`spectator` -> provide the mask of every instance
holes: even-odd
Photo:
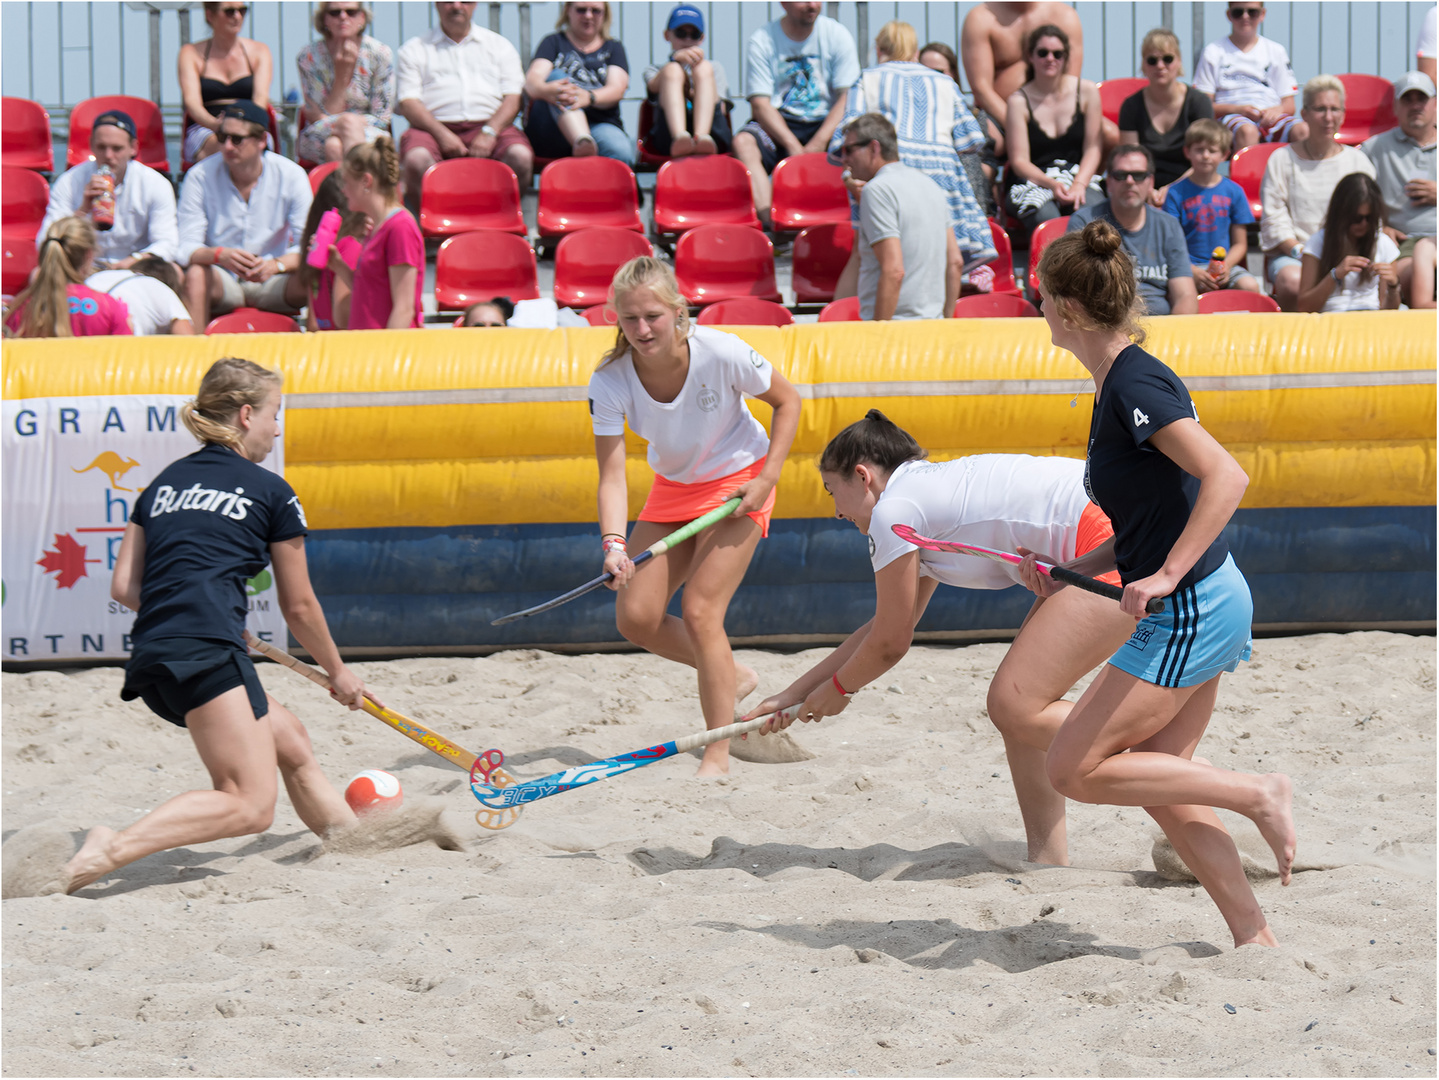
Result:
[[[1247,195],[1234,180],[1217,175],[1218,164],[1228,158],[1233,138],[1228,129],[1212,119],[1197,119],[1185,133],[1184,151],[1192,167],[1189,174],[1170,185],[1164,211],[1179,220],[1185,234],[1196,287],[1199,293],[1228,288],[1236,288],[1260,293],[1259,282],[1247,272],[1247,226],[1254,222]],[[1222,271],[1211,273],[1209,267],[1219,250],[1224,250]]]
[[[397,109],[410,125],[400,141],[407,198],[417,207],[424,172],[439,160],[467,156],[490,158],[509,164],[523,189],[529,186],[533,169],[533,152],[526,136],[514,124],[524,83],[518,52],[505,37],[472,23],[475,2],[437,2],[440,26],[403,44],[397,57]]]
[[[388,131],[395,100],[394,67],[390,48],[367,33],[372,18],[367,4],[357,0],[317,3],[313,23],[321,38],[302,49],[296,60],[305,106],[305,118],[311,121],[301,130],[296,143],[296,156],[304,162],[339,161],[350,148]]]
[[[600,155],[633,164],[635,149],[623,127],[619,104],[628,86],[628,62],[623,44],[609,37],[611,8],[604,0],[564,3],[555,32],[541,40],[526,74],[525,87],[530,103],[525,122],[526,131],[539,156],[551,158]]]
[[[748,40],[746,96],[752,109],[752,120],[734,135],[733,153],[749,170],[756,214],[768,224],[773,191],[768,177],[780,160],[794,154],[824,152],[844,112],[845,91],[860,77],[860,63],[853,37],[838,21],[820,14],[821,2],[782,2],[784,16],[757,29]]]
[[[322,268],[312,266],[308,258],[322,215],[333,208],[343,216],[333,245],[339,256],[351,270],[355,267],[368,229],[366,214],[350,210],[343,191],[341,171],[336,169],[322,182],[311,205],[299,248],[302,257],[298,272],[307,297],[307,329],[314,331],[344,329],[348,322],[351,295],[349,281],[338,281],[328,264]]]
[[[36,238],[37,247],[43,243],[50,226],[67,215],[91,219],[94,200],[104,189],[103,181],[94,177],[100,166],[109,166],[113,174],[114,220],[111,229],[99,231],[96,264],[102,267],[129,268],[141,255],[153,255],[173,261],[178,245],[175,194],[168,179],[134,158],[137,148],[135,123],[127,113],[110,109],[95,120],[89,145],[93,158],[66,171],[52,186],[46,214]]]
[[[1352,173],[1343,177],[1333,191],[1323,226],[1310,236],[1304,248],[1297,308],[1303,312],[1332,312],[1397,308],[1400,301],[1398,273],[1394,264],[1399,256],[1399,248],[1383,230],[1383,196],[1375,179],[1362,173]]]
[[[1426,13],[1421,24],[1416,49],[1416,67],[1419,72],[1428,76],[1433,83],[1439,78],[1439,72],[1436,72],[1436,65],[1439,61],[1439,42],[1435,42],[1439,34],[1436,30],[1436,16],[1439,16],[1439,5],[1431,6]]]
[[[350,150],[341,168],[343,189],[350,209],[365,214],[375,225],[364,244],[353,271],[341,256],[337,246],[332,245],[329,266],[338,282],[344,282],[351,289],[347,326],[351,330],[417,328],[423,325],[421,294],[425,264],[424,236],[414,218],[403,206],[399,190],[400,166],[398,154],[389,136],[381,136],[372,144],[363,144]]]
[[[515,306],[508,297],[496,297],[496,298],[471,305],[455,323],[456,327],[504,327],[514,311]]]
[[[926,173],[901,163],[898,138],[893,125],[882,114],[869,111],[847,125],[840,153],[856,178],[865,182],[855,246],[859,253],[858,292],[862,319],[871,320],[944,318],[952,313],[959,291],[960,257],[953,230],[938,231],[933,225],[948,218],[951,210],[943,192]]]
[[[996,144],[1002,144],[1002,132],[982,110],[977,119],[985,135],[985,145],[978,151],[960,151],[960,163],[964,169],[981,210],[987,218],[994,216],[993,182],[1000,164],[994,154]],[[950,77],[959,86],[959,71],[958,60],[953,50],[944,42],[930,42],[920,49],[919,62]]]
[[[1214,106],[1206,95],[1180,81],[1183,65],[1179,42],[1171,30],[1160,28],[1146,33],[1141,49],[1143,69],[1149,85],[1124,100],[1119,111],[1119,138],[1122,143],[1145,146],[1154,158],[1156,172],[1154,197],[1151,206],[1164,207],[1171,183],[1189,174],[1185,138],[1190,125],[1198,119],[1214,119]]]
[[[1345,94],[1343,84],[1333,76],[1319,75],[1304,84],[1302,113],[1307,136],[1277,151],[1269,158],[1261,185],[1262,212],[1260,242],[1267,256],[1266,274],[1281,309],[1293,312],[1299,287],[1303,245],[1321,225],[1335,186],[1343,176],[1357,171],[1375,177],[1375,167],[1360,150],[1339,144],[1334,138],[1343,123]]]
[[[18,294],[4,314],[3,325],[8,333],[18,337],[37,338],[132,334],[128,311],[124,303],[84,284],[86,277],[92,272],[97,240],[96,231],[90,221],[82,217],[70,216],[61,218],[51,225],[39,250],[38,267],[28,286]]]
[[[1436,211],[1436,140],[1435,85],[1429,77],[1419,72],[1408,72],[1394,83],[1394,106],[1398,127],[1369,138],[1360,148],[1375,166],[1376,177],[1385,202],[1386,234],[1399,245],[1400,257],[1396,267],[1405,304],[1413,308],[1434,308]]]
[[[878,66],[864,70],[847,93],[844,118],[830,145],[830,160],[843,165],[840,154],[849,127],[861,114],[881,114],[896,130],[901,163],[928,176],[941,189],[947,204],[946,214],[966,268],[980,266],[996,258],[992,233],[959,160],[960,152],[977,153],[983,143],[983,134],[961,98],[956,82],[917,62],[918,44],[913,26],[896,20],[882,26],[875,42]],[[856,190],[852,213],[855,223],[862,217],[862,198]],[[864,179],[851,170],[860,190]]]
[[[679,157],[695,154],[727,153],[731,147],[732,134],[726,109],[729,90],[724,70],[718,61],[706,58],[703,45],[705,33],[703,14],[693,5],[681,4],[671,11],[664,36],[671,49],[668,61],[660,66],[652,65],[645,70],[643,77],[649,100],[654,107],[654,121],[649,134],[650,145],[656,154]]]
[[[239,36],[249,9],[246,3],[219,3],[206,1],[203,6],[205,22],[210,26],[212,36],[203,42],[182,44],[178,59],[178,73],[186,119],[182,142],[182,160],[196,163],[216,153],[220,147],[218,136],[224,106],[243,100],[253,101],[266,115],[267,139],[269,94],[273,68],[271,55],[266,44]]]
[[[129,269],[100,270],[86,278],[86,285],[123,303],[128,310],[133,334],[137,336],[171,335],[176,336],[194,335],[196,331],[181,297],[182,283],[180,272],[173,262],[155,255],[145,255],[138,258]]]
[[[1096,174],[1101,158],[1102,103],[1095,84],[1064,72],[1070,46],[1067,34],[1056,25],[1044,25],[1032,31],[1026,48],[1028,81],[1012,93],[1007,102],[1006,137],[1009,153],[1008,177],[1005,190],[1005,205],[1019,220],[1027,236],[1042,222],[1068,214],[1085,205],[1090,187],[1100,195]]]
[[[1195,72],[1195,88],[1210,96],[1215,117],[1233,132],[1235,151],[1262,142],[1302,141],[1308,134],[1305,124],[1293,117],[1293,99],[1297,86],[1287,53],[1281,45],[1258,34],[1266,15],[1263,0],[1231,0],[1226,13],[1233,27],[1229,37],[1207,44],[1201,53]]]
[[[211,316],[247,306],[294,315],[305,302],[305,291],[296,272],[300,258],[298,244],[312,199],[306,173],[297,164],[265,149],[266,111],[254,103],[243,99],[224,108],[219,131],[223,151],[191,168],[182,186],[179,207],[179,260],[185,264],[185,300],[195,327],[203,329]]]
[[[1072,215],[1065,232],[1081,231],[1090,221],[1102,218],[1117,227],[1125,249],[1133,263],[1138,292],[1151,316],[1198,313],[1197,293],[1183,230],[1176,218],[1147,204],[1154,185],[1154,164],[1148,150],[1135,144],[1117,146],[1111,156],[1107,171],[1109,198],[1087,204]]]

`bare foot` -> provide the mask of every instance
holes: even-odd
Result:
[[[687,132],[672,138],[670,156],[675,157],[688,156],[696,152],[696,143],[692,136]]]
[[[119,835],[116,831],[104,826],[95,826],[88,833],[80,849],[65,866],[63,872],[67,879],[65,892],[71,894],[101,878],[119,865],[111,853],[112,842]]]
[[[1297,844],[1297,837],[1292,815],[1292,782],[1286,774],[1269,772],[1261,777],[1261,801],[1258,809],[1251,817],[1275,855],[1282,885],[1289,885]]]
[[[1238,948],[1245,945],[1254,944],[1269,947],[1278,947],[1278,940],[1266,923],[1257,931],[1243,940],[1236,935],[1235,940],[1235,947]]]
[[[736,686],[735,701],[737,706],[758,687],[759,677],[755,670],[746,665],[735,662],[736,674]]]
[[[716,143],[712,136],[707,134],[694,136],[694,153],[698,155],[711,155],[718,152],[718,148]]]
[[[698,777],[711,777],[729,775],[729,755],[728,740],[707,747],[696,775]]]

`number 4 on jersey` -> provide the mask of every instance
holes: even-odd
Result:
[[[1133,420],[1135,427],[1143,426],[1149,423],[1149,417],[1136,407],[1133,411]]]

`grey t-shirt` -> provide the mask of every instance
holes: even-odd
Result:
[[[1404,187],[1411,179],[1426,178],[1433,179],[1436,174],[1436,147],[1434,143],[1422,146],[1397,127],[1372,137],[1361,145],[1360,149],[1374,165],[1377,180],[1387,206],[1387,224],[1408,235],[1433,237],[1436,233],[1436,207],[1415,204],[1405,192]]]
[[[860,201],[859,241],[860,257],[858,288],[862,319],[872,320],[881,267],[871,245],[884,239],[899,238],[905,272],[893,319],[931,319],[944,317],[947,225],[950,221],[949,206],[943,190],[925,173],[896,161],[885,165],[864,187]]]
[[[1170,315],[1167,286],[1170,279],[1192,278],[1192,270],[1183,228],[1175,217],[1151,206],[1147,207],[1144,227],[1133,232],[1125,230],[1111,213],[1109,200],[1101,200],[1078,209],[1070,218],[1065,232],[1079,231],[1092,220],[1103,217],[1119,231],[1125,249],[1135,264],[1135,274],[1138,290],[1150,315]]]

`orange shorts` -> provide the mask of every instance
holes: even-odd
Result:
[[[766,459],[762,458],[748,467],[714,481],[686,484],[671,481],[657,474],[653,485],[637,520],[659,523],[687,523],[723,505],[739,487],[758,476],[763,469]],[[758,523],[763,537],[767,537],[775,498],[775,489],[772,489],[764,506],[748,515]]]
[[[1086,505],[1078,525],[1076,544],[1076,557],[1088,553],[1102,544],[1114,535],[1112,524],[1105,513],[1095,504],[1091,502]],[[1121,585],[1118,569],[1098,577],[1097,579],[1117,586]]]

